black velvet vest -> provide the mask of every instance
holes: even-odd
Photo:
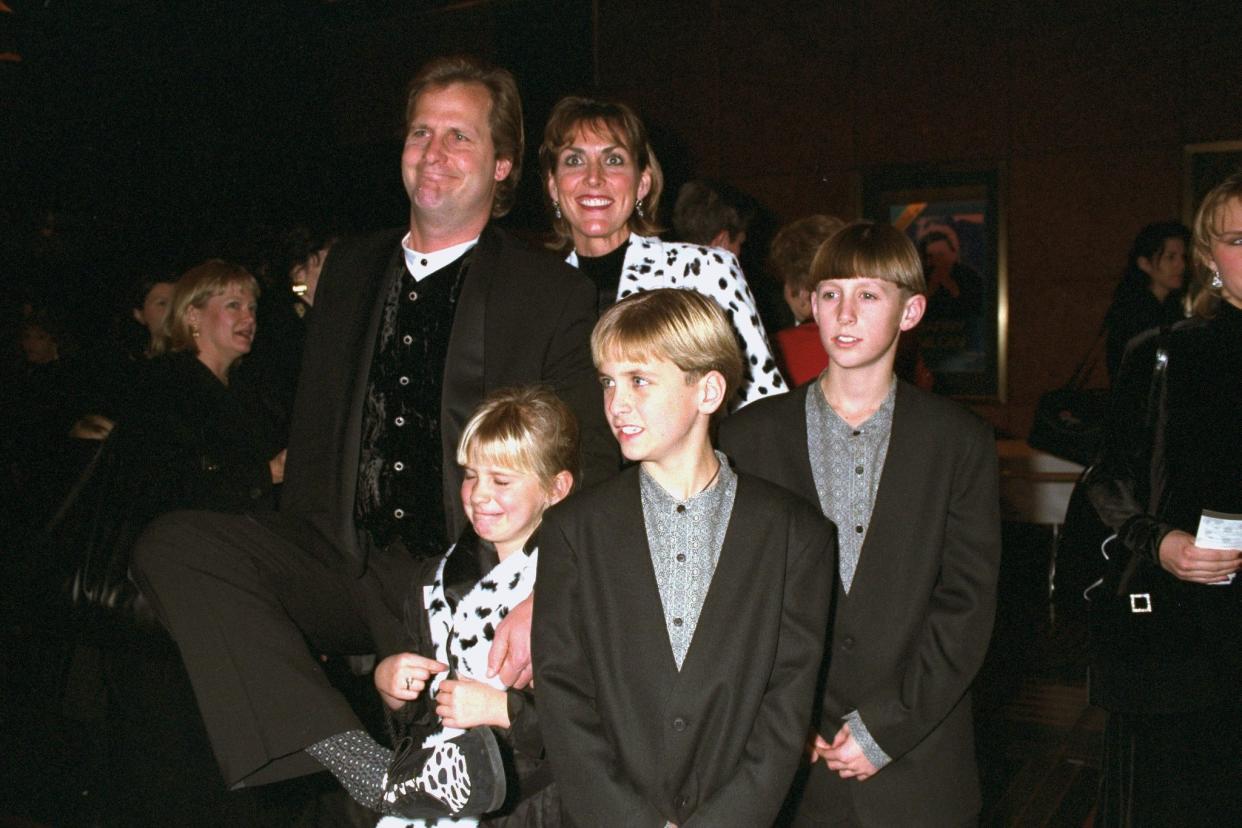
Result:
[[[443,510],[443,453],[441,433],[441,408],[446,359],[460,288],[472,254],[468,254],[417,282],[403,269],[385,302],[364,404],[355,516],[359,527],[369,532],[376,546],[385,546],[399,539],[416,558],[443,554],[449,543],[446,517]]]

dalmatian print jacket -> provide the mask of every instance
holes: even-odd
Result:
[[[734,255],[723,249],[661,240],[632,234],[625,254],[617,301],[637,292],[669,287],[695,290],[713,299],[725,310],[739,337],[745,362],[743,379],[738,398],[739,408],[754,400],[786,392],[787,387],[777,367],[752,294]],[[576,267],[578,262],[576,253],[571,252],[566,261]]]
[[[442,558],[428,563],[436,566],[428,584],[426,574],[418,578],[405,606],[407,632],[412,636],[412,651],[450,665],[450,670],[435,676],[418,701],[405,706],[412,709],[394,715],[392,723],[398,736],[403,729],[403,720],[422,709],[425,724],[427,705],[445,678],[468,678],[505,690],[498,677],[487,678],[487,659],[496,628],[509,611],[533,592],[539,553],[532,540],[522,552],[513,554],[482,574],[478,546],[481,542],[469,528]],[[542,748],[534,706],[528,693],[510,690],[509,708],[511,723],[508,740],[515,750],[515,763],[520,776],[537,768]],[[477,825],[478,821],[470,818],[444,819],[437,821],[411,821],[390,817],[379,820],[376,828],[415,828]],[[460,729],[439,726],[423,739],[423,746],[430,747],[462,733]]]

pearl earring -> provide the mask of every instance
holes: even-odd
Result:
[[[1215,289],[1221,289],[1223,286],[1223,280],[1222,280],[1218,270],[1213,270],[1212,272],[1211,287]]]
[[[559,220],[562,219],[562,214],[561,210],[559,206],[559,202],[554,200],[553,204],[554,210],[555,218]]]
[[[635,202],[635,208],[637,213],[640,218],[645,218],[645,216],[641,199]]]

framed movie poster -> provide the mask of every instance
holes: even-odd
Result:
[[[1235,171],[1242,170],[1242,140],[1187,145],[1184,149],[1184,172],[1182,218],[1184,224],[1190,226],[1197,209],[1205,194]]]
[[[865,176],[863,213],[871,219],[889,222],[906,233],[918,249],[927,281],[928,299],[926,315],[912,334],[917,338],[921,359],[934,375],[936,391],[961,398],[998,401],[1004,400],[1007,302],[1003,215],[1000,201],[1001,177],[997,168],[981,170],[907,168],[876,171]]]

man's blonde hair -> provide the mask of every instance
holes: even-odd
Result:
[[[812,285],[830,279],[861,278],[875,279],[895,284],[908,294],[926,294],[926,284],[922,262],[915,246],[906,235],[889,224],[870,221],[856,221],[839,230],[820,246],[811,265]]]
[[[725,313],[715,301],[693,290],[665,288],[634,294],[612,306],[600,318],[591,336],[592,356],[597,367],[609,358],[627,360],[666,359],[686,373],[688,382],[694,382],[710,371],[717,371],[724,377],[726,384],[725,398],[720,410],[726,410],[729,401],[740,385],[742,377],[742,353],[734,329]]]
[[[465,467],[471,460],[489,462],[536,476],[547,490],[559,471],[569,471],[576,481],[578,476],[579,430],[575,416],[565,403],[547,386],[528,386],[498,390],[487,397],[465,425],[456,453],[457,463]]]

